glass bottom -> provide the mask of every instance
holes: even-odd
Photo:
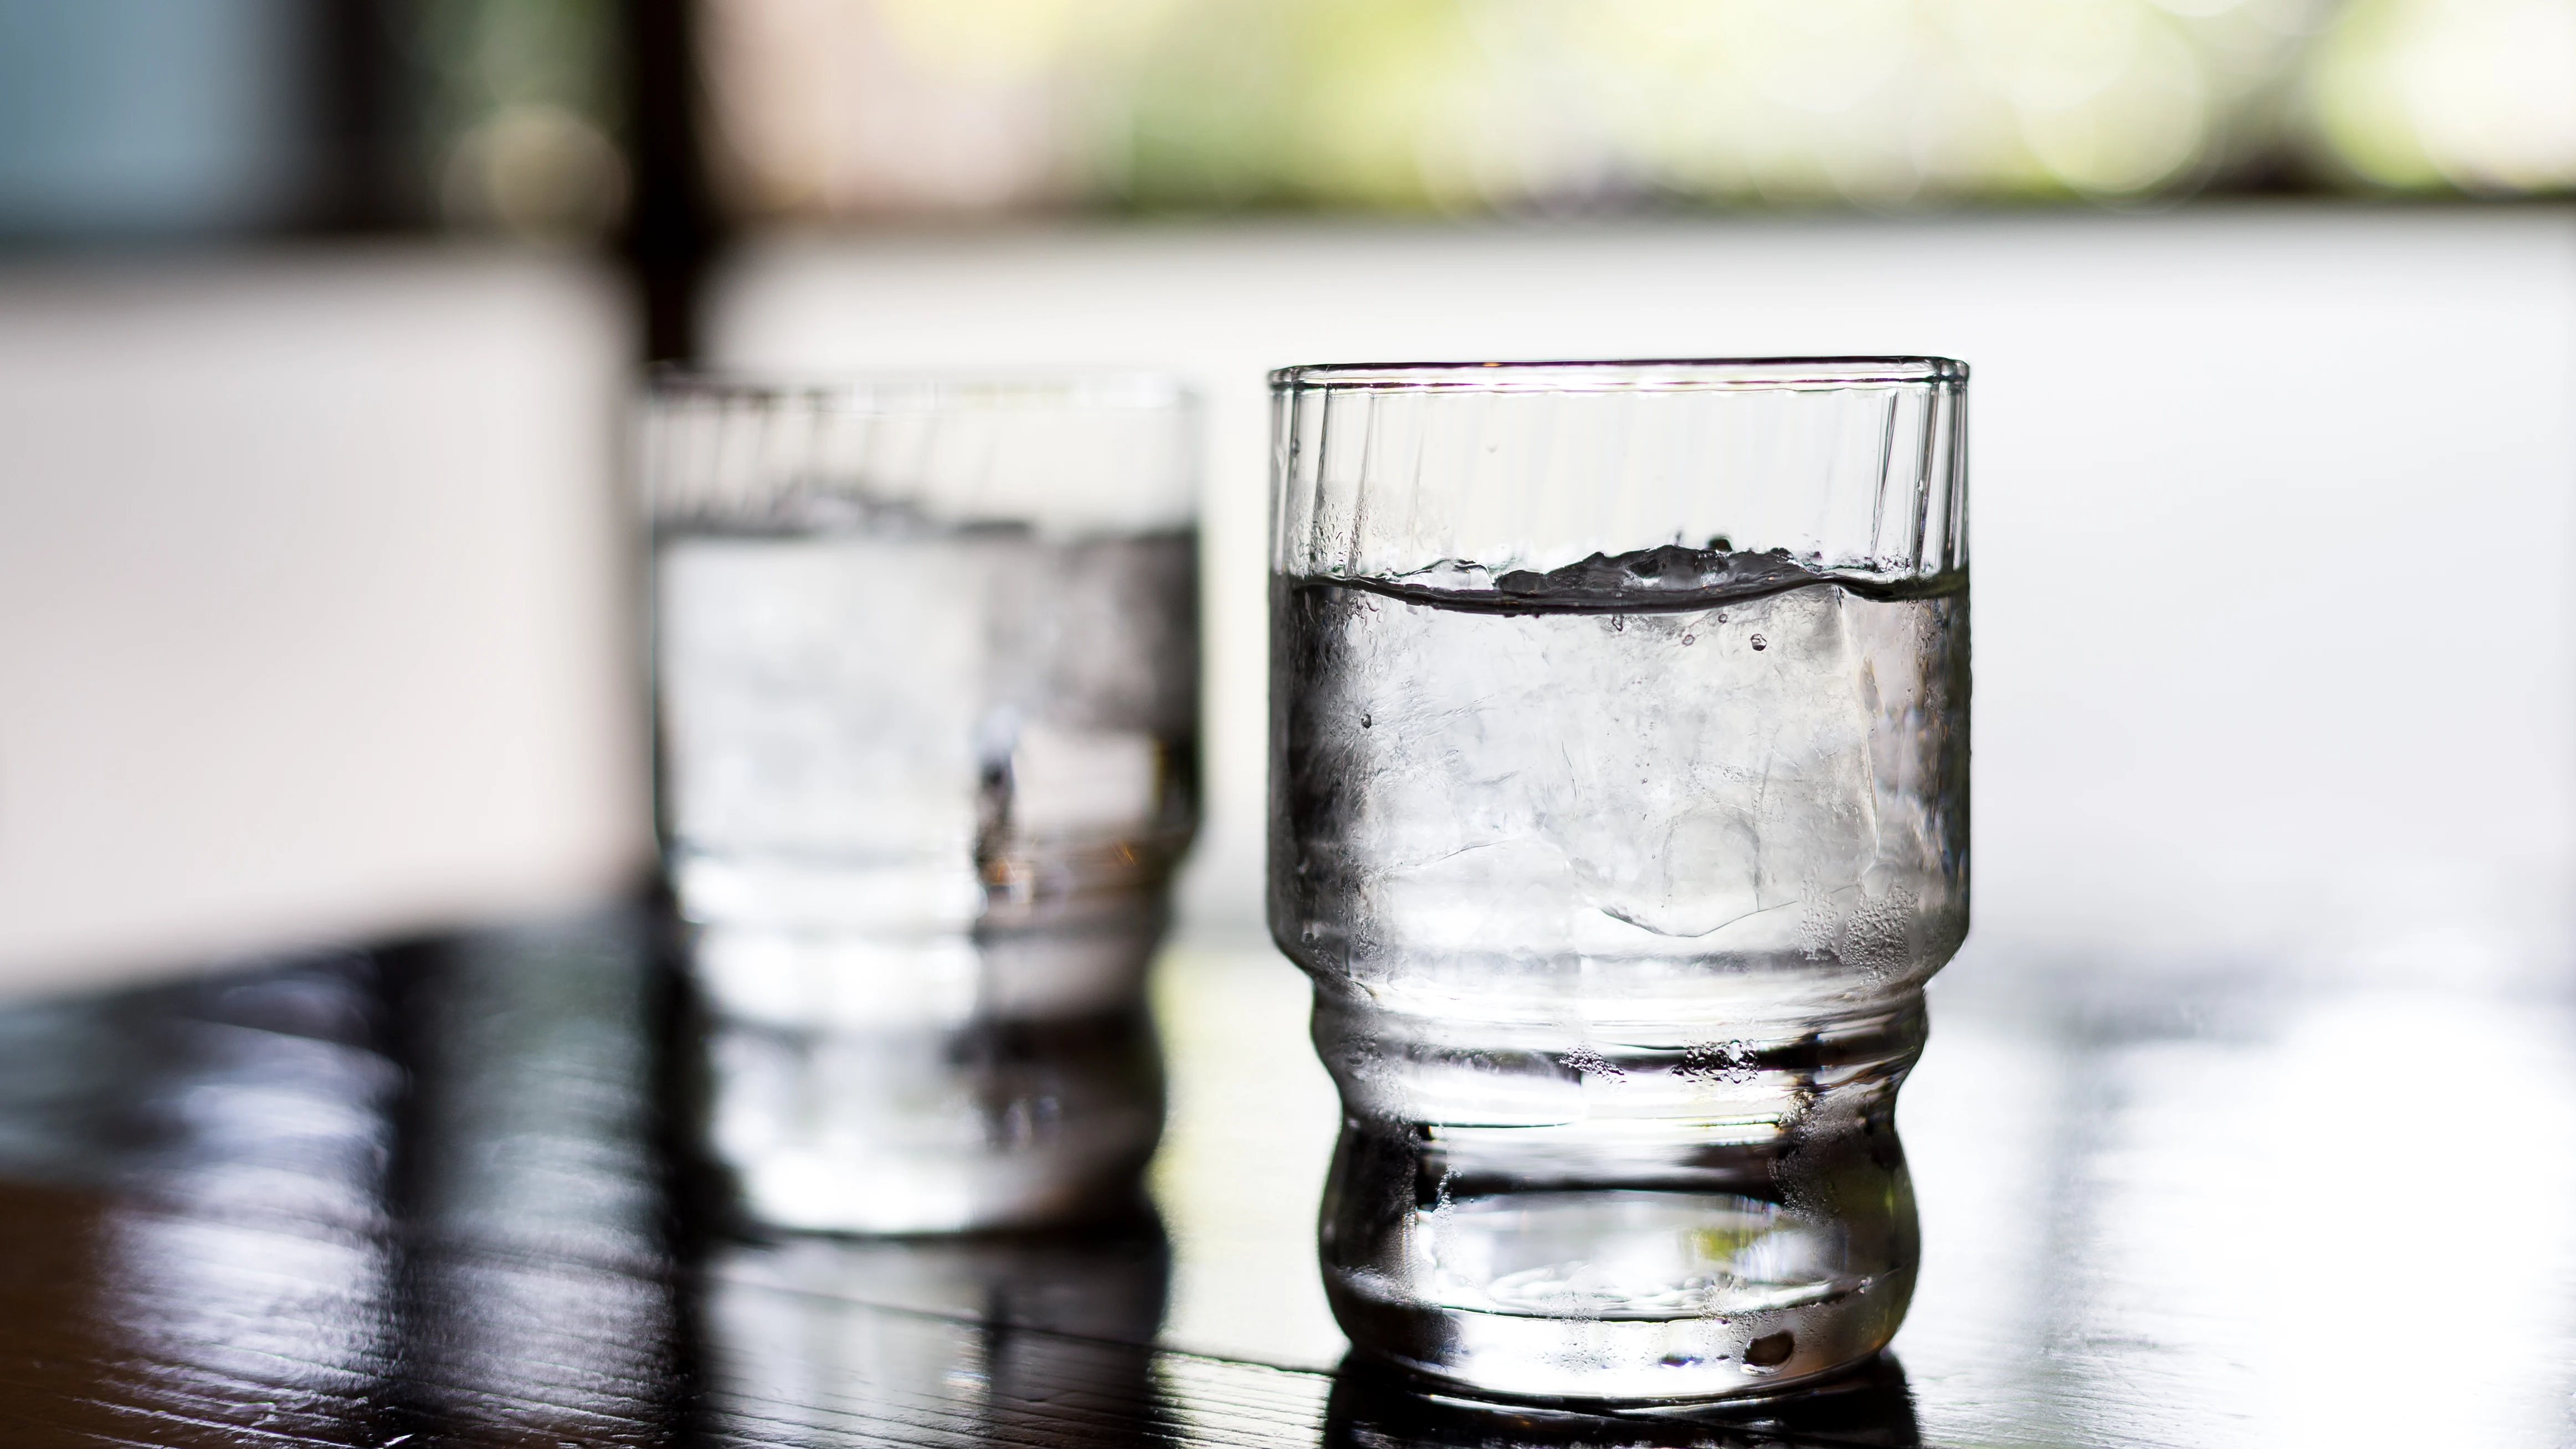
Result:
[[[1128,1210],[1160,1133],[1165,1106],[1159,1051],[1144,995],[1144,975],[1167,914],[1162,892],[1137,890],[993,905],[978,918],[935,929],[873,929],[792,920],[700,921],[690,942],[697,1145],[730,1214],[754,1228],[887,1235],[951,1233],[1066,1225]]]
[[[1451,1449],[1460,1445],[1509,1445],[1519,1449],[1706,1449],[1710,1446],[1774,1446],[1791,1444],[1914,1445],[1920,1441],[1909,1384],[1893,1357],[1880,1353],[1838,1376],[1774,1381],[1767,1392],[1677,1403],[1529,1402],[1463,1394],[1372,1358],[1353,1355],[1338,1372],[1327,1412],[1323,1449]]]
[[[1349,1280],[1328,1276],[1327,1291],[1337,1318],[1360,1352],[1412,1374],[1484,1397],[1545,1403],[1655,1404],[1775,1394],[1800,1384],[1835,1377],[1872,1358],[1892,1339],[1912,1292],[1911,1267],[1826,1299],[1751,1313],[1675,1318],[1585,1318],[1504,1313],[1390,1301]]]
[[[1164,1106],[1155,1038],[1141,1006],[1129,1013],[1066,1022],[977,1024],[940,1034],[844,1036],[715,1022],[706,1030],[707,1146],[731,1190],[733,1211],[760,1228],[866,1234],[925,1234],[1029,1228],[1084,1222],[1128,1208],[1160,1134]]]
[[[1896,1091],[1924,1041],[1920,992],[1904,991],[1858,1012],[1795,1022],[1703,1022],[1603,1032],[1543,1045],[1524,1032],[1504,1046],[1473,1047],[1474,1022],[1403,1019],[1361,1000],[1326,994],[1318,1008],[1317,1040],[1342,1087],[1346,1117],[1324,1203],[1319,1242],[1329,1300],[1355,1351],[1477,1396],[1640,1405],[1763,1395],[1853,1369],[1888,1345],[1909,1304],[1920,1250],[1912,1189],[1893,1121]]]

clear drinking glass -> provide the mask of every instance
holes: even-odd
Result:
[[[1911,1295],[1919,1240],[1893,1100],[1924,1039],[1922,987],[1968,929],[1968,636],[1962,363],[1926,358],[1302,367],[1276,372],[1270,898],[1272,933],[1316,986],[1314,1037],[1346,1113],[1320,1224],[1324,1276],[1339,1321],[1360,1351],[1490,1395],[1646,1401],[1767,1392],[1864,1361],[1892,1337]]]
[[[810,1230],[932,1232],[1052,1223],[1130,1202],[1163,1120],[1159,1057],[1143,1000],[1143,970],[1166,924],[1168,883],[1196,825],[1197,692],[1194,406],[1176,385],[1154,377],[971,380],[897,379],[793,387],[671,377],[647,401],[645,463],[653,536],[660,826],[703,1024],[703,1143],[755,1223]]]

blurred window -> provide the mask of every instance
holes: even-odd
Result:
[[[2051,197],[2125,203],[2212,189],[2331,188],[2540,193],[2576,185],[2576,0],[1649,0],[701,0],[712,164],[729,209],[747,219],[998,213],[1105,203],[1183,212],[1255,206],[1430,212],[1550,212],[1680,206],[1851,204],[1880,209]]]
[[[618,220],[628,196],[627,169],[616,140],[621,111],[613,67],[617,18],[614,0],[419,0],[414,43],[427,76],[428,148],[440,214],[450,226],[542,239],[575,239],[598,235]]]
[[[619,221],[630,184],[617,139],[621,120],[617,0],[0,0],[0,241],[55,246],[309,230],[452,228],[557,240],[598,237]]]
[[[2563,191],[2576,186],[2576,0],[2354,0],[2333,31],[2323,38],[2304,78],[2307,115],[2324,152],[2362,184],[2397,190],[2456,190],[2474,195],[2508,195]]]
[[[2207,191],[2339,190],[2494,196],[2562,193],[2576,186],[2576,0],[1245,0],[0,0],[0,241],[59,243],[302,229],[442,227],[553,240],[603,238],[635,203],[649,216],[700,206],[689,158],[702,151],[724,216],[750,224],[1108,209],[1191,214],[1257,208],[1440,214],[1554,214],[1830,205],[1892,210],[2057,200],[2131,206]]]
[[[0,0],[0,234],[18,238],[61,239],[231,230],[276,223],[300,207],[314,178],[297,83],[310,37],[301,0]]]

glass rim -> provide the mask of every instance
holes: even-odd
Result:
[[[1970,370],[1965,362],[1941,356],[1847,356],[1680,358],[1605,360],[1513,360],[1299,365],[1276,369],[1268,375],[1273,392],[1426,390],[1550,393],[1751,391],[1801,391],[1912,385],[1954,390],[1965,386]]]
[[[945,407],[1031,407],[1150,411],[1195,407],[1199,395],[1175,374],[1147,369],[936,369],[850,370],[802,374],[765,370],[705,369],[664,364],[648,370],[642,393],[647,404],[706,402],[761,406],[801,405],[850,410],[932,410]]]

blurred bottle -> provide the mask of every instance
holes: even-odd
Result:
[[[1196,824],[1196,560],[1187,399],[1159,379],[881,383],[792,390],[671,381],[655,396],[648,453],[652,496],[664,842],[699,1006],[704,1143],[752,1222],[780,1228],[914,1234],[1063,1222],[1127,1203],[1161,1130],[1162,1077],[1143,997],[1144,970],[1168,920],[1168,883]]]

